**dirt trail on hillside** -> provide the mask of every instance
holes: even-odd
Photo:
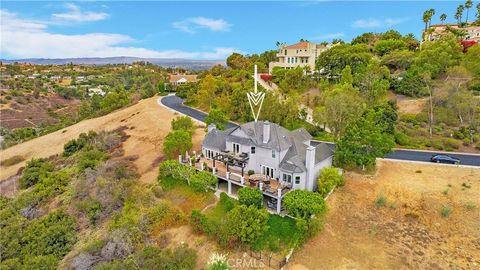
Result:
[[[369,176],[347,173],[345,186],[336,190],[328,200],[329,211],[324,229],[318,236],[306,243],[304,247],[294,255],[287,269],[480,269],[480,169],[386,161],[381,161],[375,175]],[[375,204],[379,197],[385,197],[385,204]],[[441,212],[444,207],[450,209],[444,218]]]
[[[20,163],[6,167],[4,166],[0,167],[0,180],[4,180],[11,176],[15,175],[20,168],[24,166],[26,161],[32,158],[47,157],[63,152],[63,145],[70,140],[78,137],[80,133],[92,130],[98,131],[105,130],[113,130],[121,126],[127,126],[126,134],[130,136],[124,144],[123,147],[127,156],[134,155],[139,157],[134,163],[138,167],[138,171],[141,176],[140,181],[147,183],[153,182],[157,176],[157,165],[163,158],[162,148],[163,140],[166,135],[171,130],[170,121],[179,115],[157,104],[158,97],[153,97],[148,99],[142,100],[136,104],[101,117],[85,120],[73,125],[52,133],[0,151],[0,160],[4,160],[16,155],[20,155],[26,160]],[[193,138],[194,150],[199,150],[205,133],[203,128],[199,126],[196,130]]]

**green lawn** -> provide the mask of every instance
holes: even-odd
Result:
[[[268,222],[269,227],[263,238],[258,242],[255,245],[259,247],[263,247],[270,250],[282,252],[283,251],[287,251],[296,244],[299,238],[300,234],[293,219],[288,217],[283,217],[276,215],[270,214]]]

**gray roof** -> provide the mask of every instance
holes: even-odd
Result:
[[[263,128],[266,122],[259,121],[257,122],[251,122],[235,127],[228,129],[224,131],[214,130],[208,133],[202,145],[204,146],[222,151],[226,150],[226,142],[235,142],[244,145],[250,145],[270,149],[275,149],[280,151],[284,150],[288,150],[285,156],[279,166],[282,170],[292,172],[298,173],[306,171],[305,162],[306,154],[306,150],[310,145],[316,147],[315,156],[315,164],[333,155],[333,151],[325,143],[311,142],[311,135],[303,128],[292,131],[290,131],[274,123],[269,123],[270,127],[270,139],[267,143],[263,143]],[[233,132],[238,129],[242,130],[249,138],[246,138],[232,135]]]

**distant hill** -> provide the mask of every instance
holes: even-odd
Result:
[[[225,65],[225,61],[221,60],[202,60],[159,58],[150,58],[128,57],[121,56],[119,57],[103,57],[81,58],[56,58],[52,59],[42,58],[14,59],[12,60],[0,59],[1,62],[6,63],[27,63],[43,65],[61,65],[73,63],[73,64],[96,65],[119,64],[130,64],[134,62],[144,61],[164,67],[178,67],[190,69],[208,69],[217,64]]]

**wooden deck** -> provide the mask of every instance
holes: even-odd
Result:
[[[220,177],[226,180],[230,180],[242,186],[247,186],[253,188],[261,188],[262,192],[274,197],[278,196],[278,190],[281,189],[282,191],[281,193],[282,195],[291,190],[289,186],[283,184],[277,179],[272,178],[268,178],[264,175],[260,174],[254,174],[249,176],[245,171],[244,173],[242,182],[242,173],[241,169],[234,167],[229,166],[227,171],[227,166],[223,163],[215,160],[215,174]],[[203,169],[213,173],[213,160],[201,157],[192,165],[198,170],[202,170],[202,163],[203,165]]]

